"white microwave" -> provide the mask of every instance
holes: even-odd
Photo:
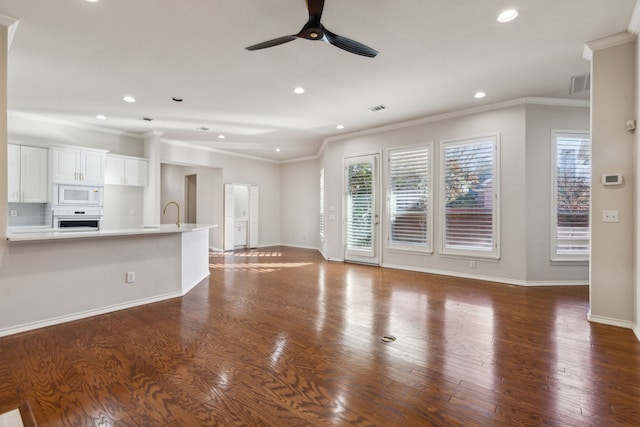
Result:
[[[103,206],[103,186],[97,186],[71,185],[63,184],[54,184],[54,205],[61,206]]]

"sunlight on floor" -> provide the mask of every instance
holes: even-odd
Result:
[[[307,266],[313,263],[243,263],[241,264],[209,264],[210,269],[224,269],[228,271],[245,271],[268,272],[272,272],[277,271],[284,268],[294,268]]]
[[[279,252],[259,251],[245,251],[243,252],[210,252],[209,255],[210,258],[224,258],[225,256],[244,257],[281,257],[283,253]]]

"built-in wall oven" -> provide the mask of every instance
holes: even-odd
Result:
[[[97,231],[101,229],[101,223],[103,215],[103,208],[89,207],[67,208],[58,208],[53,208],[53,228],[57,231]]]
[[[101,223],[103,216],[103,186],[93,186],[55,183],[53,187],[52,222],[54,230],[59,231],[97,231],[101,229]]]

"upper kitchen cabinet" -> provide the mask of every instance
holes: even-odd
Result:
[[[135,186],[146,186],[148,182],[148,159],[115,155],[106,155],[106,165],[105,184],[109,184]]]
[[[52,179],[55,182],[63,182],[79,184],[104,184],[105,176],[105,161],[106,151],[86,148],[53,146],[51,149]]]
[[[47,173],[47,159],[48,151],[46,148],[8,144],[8,202],[15,203],[46,203],[48,198]]]

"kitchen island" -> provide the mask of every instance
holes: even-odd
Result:
[[[93,231],[19,230],[9,230],[0,271],[2,295],[0,299],[0,337],[37,328],[182,296],[209,276],[209,230],[216,225],[197,224],[167,225],[162,224],[135,228]]]

